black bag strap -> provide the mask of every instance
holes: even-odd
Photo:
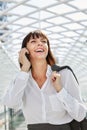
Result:
[[[64,69],[69,69],[73,74],[78,84],[79,84],[79,83],[76,76],[73,71],[69,66],[59,66],[55,64],[51,66],[51,68],[53,71],[57,71],[58,72]]]

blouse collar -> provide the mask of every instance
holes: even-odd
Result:
[[[47,77],[51,75],[52,71],[50,64],[49,66],[48,64],[47,69],[46,75]]]

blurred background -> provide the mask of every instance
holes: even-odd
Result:
[[[74,71],[79,81],[80,85],[81,92],[84,103],[87,104],[87,0],[45,0],[47,1],[41,0],[0,0],[0,98],[1,98],[8,87],[9,84],[12,79],[19,70],[18,57],[18,51],[20,50],[22,41],[25,36],[31,31],[35,30],[40,29],[47,34],[51,44],[51,49],[56,58],[57,61],[59,65],[69,65]],[[26,125],[21,111],[16,111],[0,105],[0,130],[26,130]]]

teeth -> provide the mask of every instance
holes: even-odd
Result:
[[[38,50],[35,51],[37,52],[43,52],[43,50],[42,49],[38,49]]]

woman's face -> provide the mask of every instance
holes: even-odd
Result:
[[[46,58],[48,54],[48,48],[47,39],[46,39],[42,37],[38,37],[40,38],[35,37],[34,40],[32,37],[27,44],[27,48],[29,52],[31,61],[33,59],[46,59]]]

